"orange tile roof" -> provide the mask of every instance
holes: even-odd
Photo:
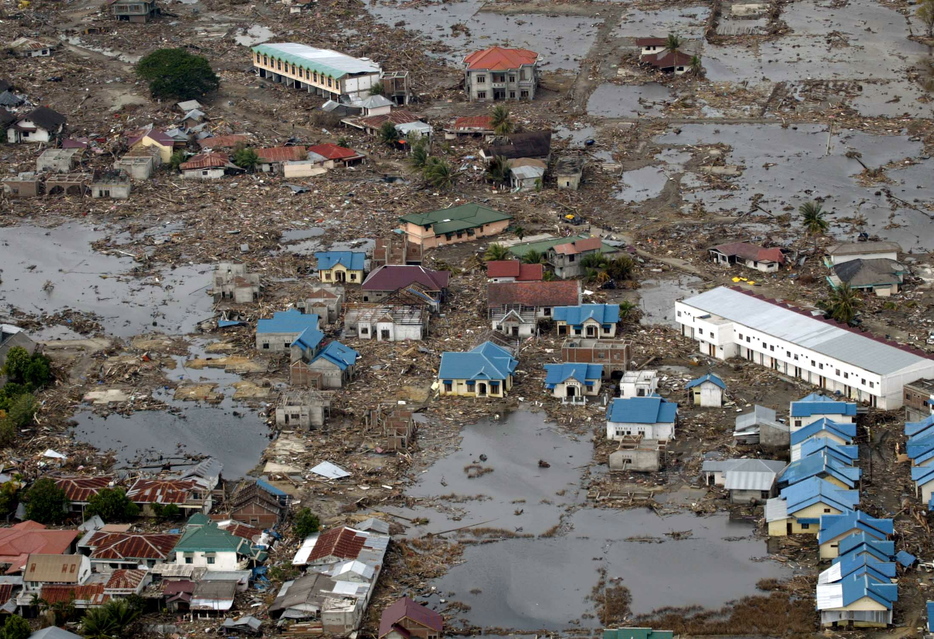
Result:
[[[149,572],[145,570],[131,569],[119,569],[112,572],[105,586],[109,590],[135,590],[146,577]]]
[[[66,603],[74,601],[87,602],[93,605],[98,605],[104,603],[109,597],[104,594],[105,585],[101,583],[79,586],[57,585],[46,585],[42,586],[40,595],[42,599],[50,605],[58,603]]]
[[[492,117],[487,115],[482,116],[469,116],[459,117],[456,119],[452,128],[455,130],[474,130],[493,131]]]
[[[209,152],[207,153],[200,153],[194,156],[189,160],[179,166],[180,170],[185,170],[209,168],[221,168],[226,166],[229,162],[228,156],[224,153]]]
[[[281,147],[263,148],[256,149],[256,153],[262,161],[267,162],[301,161],[307,159],[307,152],[302,146],[285,146]]]
[[[361,157],[360,153],[350,148],[342,147],[332,143],[327,143],[308,147],[307,150],[331,160],[337,160]]]
[[[84,544],[93,549],[90,559],[98,559],[117,560],[166,559],[179,540],[181,535],[171,534],[127,533],[119,533],[97,532]]]
[[[556,245],[552,249],[559,254],[578,254],[585,251],[591,251],[600,250],[603,241],[599,238],[589,238],[581,240],[576,240],[568,243]]]
[[[11,563],[16,570],[22,567],[28,554],[62,554],[69,550],[72,544],[79,534],[77,530],[48,530],[43,525],[33,521],[26,521],[9,528],[0,529],[0,563]]]
[[[480,70],[484,69],[493,70],[499,70],[516,69],[524,65],[534,64],[538,58],[538,53],[525,49],[510,49],[499,47],[492,47],[485,50],[475,52],[465,57],[464,61],[468,69]]]

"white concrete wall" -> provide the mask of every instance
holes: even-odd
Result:
[[[641,435],[646,439],[655,439],[668,440],[674,438],[674,424],[646,424],[622,423],[607,421],[607,439],[621,440],[623,436],[632,435]]]
[[[190,565],[198,567],[204,567],[211,571],[234,571],[240,569],[238,563],[236,552],[222,552],[210,553],[214,558],[214,564],[208,563],[209,554],[199,551],[190,553],[176,552],[175,563],[179,565]],[[193,560],[190,564],[186,563],[186,556]]]

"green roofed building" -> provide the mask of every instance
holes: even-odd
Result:
[[[603,633],[603,639],[673,639],[674,635],[674,631],[662,630],[656,630],[649,628],[621,628],[617,629],[605,629]]]
[[[508,215],[475,203],[471,203],[431,212],[409,214],[401,217],[402,229],[410,242],[426,249],[474,240],[499,234],[509,226],[512,217]]]
[[[370,89],[381,81],[381,69],[378,64],[366,58],[357,58],[331,50],[317,48],[295,43],[265,43],[252,48],[253,66],[260,77],[273,80],[337,101],[341,98],[364,99],[370,95]]]
[[[233,571],[247,569],[251,563],[264,561],[266,553],[254,547],[250,540],[235,535],[227,530],[219,528],[217,524],[208,520],[204,515],[196,515],[188,520],[185,532],[172,551],[175,556],[174,564],[206,567],[210,571]]]

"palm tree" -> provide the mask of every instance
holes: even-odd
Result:
[[[534,249],[531,249],[525,253],[522,257],[522,262],[529,264],[546,264],[546,257],[545,253],[540,252]]]
[[[678,52],[682,44],[682,42],[679,36],[671,32],[667,37],[665,46],[665,50],[672,53]]]
[[[419,138],[410,141],[411,154],[410,155],[410,160],[413,166],[417,169],[422,170],[428,162],[429,155],[428,148],[423,139]]]
[[[497,155],[492,158],[489,163],[485,174],[487,179],[494,184],[503,184],[509,180],[510,172],[507,159],[502,156]]]
[[[830,318],[845,324],[851,324],[856,317],[862,301],[857,291],[845,283],[832,289],[827,299],[817,305],[824,310]]]
[[[443,159],[432,156],[428,160],[423,170],[423,176],[427,183],[433,187],[439,189],[446,189],[454,185],[455,173],[449,163]]]
[[[515,127],[509,109],[504,105],[495,105],[491,112],[491,123],[494,133],[498,136],[504,136],[513,132]]]
[[[394,124],[389,121],[385,121],[379,129],[379,138],[386,145],[394,147],[399,139],[399,135]]]
[[[613,280],[620,281],[633,279],[635,267],[635,261],[628,255],[621,255],[607,262],[606,269]]]
[[[595,253],[585,255],[580,262],[580,266],[585,269],[602,270],[607,266],[607,260],[603,253],[599,251]]]
[[[499,261],[509,259],[509,249],[504,245],[497,243],[492,243],[487,248],[484,254],[484,261]]]
[[[514,235],[521,241],[526,235],[526,231],[521,225],[515,225],[511,230]]]
[[[690,73],[696,77],[700,76],[703,70],[702,62],[700,57],[696,55],[691,57],[690,64]]]
[[[619,303],[620,315],[620,321],[625,323],[626,322],[637,319],[639,315],[638,305],[630,300],[625,300]]]
[[[829,224],[825,218],[825,214],[820,203],[814,202],[807,202],[799,207],[799,213],[807,235],[818,235],[822,234],[828,230]]]

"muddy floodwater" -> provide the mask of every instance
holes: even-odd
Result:
[[[94,252],[90,244],[104,237],[104,233],[78,223],[67,223],[51,229],[32,226],[0,228],[0,310],[16,308],[31,314],[54,313],[67,309],[96,314],[107,335],[126,337],[155,331],[173,334],[191,333],[198,322],[212,316],[212,298],[205,292],[210,283],[210,267],[205,265],[187,265],[143,277],[130,273],[138,265],[132,257]]]
[[[589,473],[604,473],[603,467],[589,467],[592,448],[589,435],[577,437],[562,433],[540,413],[520,410],[498,420],[486,420],[463,428],[461,447],[426,470],[406,496],[417,499],[418,507],[404,510],[383,509],[408,517],[426,518],[429,523],[408,528],[405,535],[445,532],[463,526],[494,530],[486,534],[499,541],[466,547],[463,563],[451,568],[445,576],[432,583],[442,598],[471,606],[460,618],[474,625],[522,630],[561,630],[577,626],[596,627],[593,602],[589,598],[600,577],[597,570],[605,568],[607,579],[631,589],[633,614],[646,613],[661,605],[717,607],[755,592],[755,584],[763,578],[788,578],[792,571],[766,558],[766,541],[755,537],[752,525],[730,521],[726,514],[700,518],[689,512],[660,516],[648,508],[620,511],[591,508],[583,483]],[[603,406],[592,410],[594,427],[599,424]],[[462,533],[470,540],[470,528]],[[550,465],[541,468],[539,459]]]

